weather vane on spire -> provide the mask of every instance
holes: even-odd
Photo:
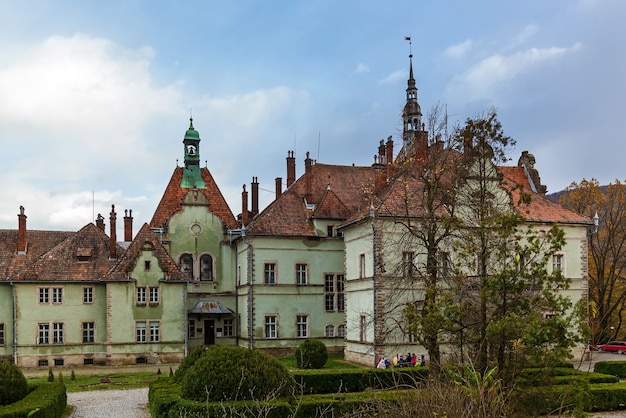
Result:
[[[412,45],[411,38],[410,36],[406,36],[405,39],[407,41],[409,41],[409,45],[410,57],[412,57]]]

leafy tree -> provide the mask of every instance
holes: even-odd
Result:
[[[28,387],[26,379],[22,373],[16,365],[8,361],[5,360],[0,363],[0,405],[9,405],[25,397],[28,393]]]
[[[543,232],[526,225],[519,211],[513,210],[513,204],[520,206],[530,203],[531,195],[522,189],[510,194],[501,187],[502,179],[496,166],[506,161],[507,147],[515,143],[503,131],[494,111],[490,111],[486,116],[467,120],[465,126],[457,132],[464,147],[464,153],[469,159],[465,185],[457,196],[457,214],[464,224],[454,241],[455,262],[458,274],[453,290],[455,296],[457,329],[454,334],[456,345],[461,351],[460,359],[464,362],[469,359],[478,372],[485,373],[495,365],[506,385],[511,382],[520,366],[531,358],[540,359],[547,355],[563,358],[575,342],[575,334],[572,330],[571,302],[559,291],[568,287],[570,283],[557,271],[549,274],[547,267],[552,257],[565,243],[564,232],[555,226]],[[513,195],[517,196],[518,202],[512,202]]]
[[[625,185],[618,180],[602,188],[596,179],[588,180],[584,179],[579,183],[573,182],[559,199],[562,204],[583,215],[593,218],[597,212],[599,223],[597,230],[591,230],[589,234],[589,318],[592,335],[592,343],[597,344],[625,336],[622,327],[626,305],[626,194]]]

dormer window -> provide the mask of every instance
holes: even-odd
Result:
[[[77,250],[76,255],[78,263],[79,262],[87,262],[91,261],[92,255],[92,249],[90,248],[84,248],[79,247]]]

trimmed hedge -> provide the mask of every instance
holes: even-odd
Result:
[[[323,342],[319,340],[307,339],[296,348],[295,352],[295,356],[298,368],[303,369],[322,369],[327,362],[328,356],[327,348]]]
[[[595,363],[594,372],[608,374],[616,376],[622,378],[626,378],[626,361],[603,361]]]
[[[26,379],[23,374],[15,364],[6,360],[0,362],[0,405],[10,405],[24,398],[28,393],[29,389]]]
[[[36,418],[58,418],[64,411],[67,405],[66,389],[64,383],[54,382],[46,382],[32,388],[29,394],[21,400],[10,405],[0,407],[0,418],[23,418],[27,417]]]
[[[301,371],[291,373],[302,394],[318,394],[360,392],[370,389],[383,389],[409,387],[415,387],[422,383],[428,376],[428,369],[424,367],[415,367],[411,368],[391,369],[356,369]]]
[[[554,385],[564,385],[571,384],[575,382],[586,382],[591,384],[602,383],[616,383],[620,381],[615,375],[594,372],[592,373],[576,370],[572,368],[563,368],[547,369],[531,368],[529,369],[524,369],[518,382],[521,387],[528,387]]]

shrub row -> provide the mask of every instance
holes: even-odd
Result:
[[[21,418],[25,417],[42,418],[55,418],[60,417],[67,405],[66,389],[64,383],[54,382],[51,383],[47,382],[34,387],[26,397],[12,404],[0,407],[0,418]]]
[[[302,394],[321,394],[338,393],[361,392],[368,389],[381,389],[411,387],[415,387],[422,383],[428,376],[428,370],[425,366],[399,369],[355,369],[333,370],[301,371],[293,372],[292,375]]]
[[[594,372],[602,373],[607,374],[613,375],[622,378],[626,378],[626,361],[603,361],[601,362],[596,362],[594,368]]]
[[[591,384],[604,383],[615,383],[620,381],[615,375],[594,372],[590,373],[577,370],[570,368],[557,368],[548,370],[546,369],[533,368],[531,369],[524,369],[518,382],[521,387],[531,387],[553,385],[567,385],[576,382],[586,382]]]

